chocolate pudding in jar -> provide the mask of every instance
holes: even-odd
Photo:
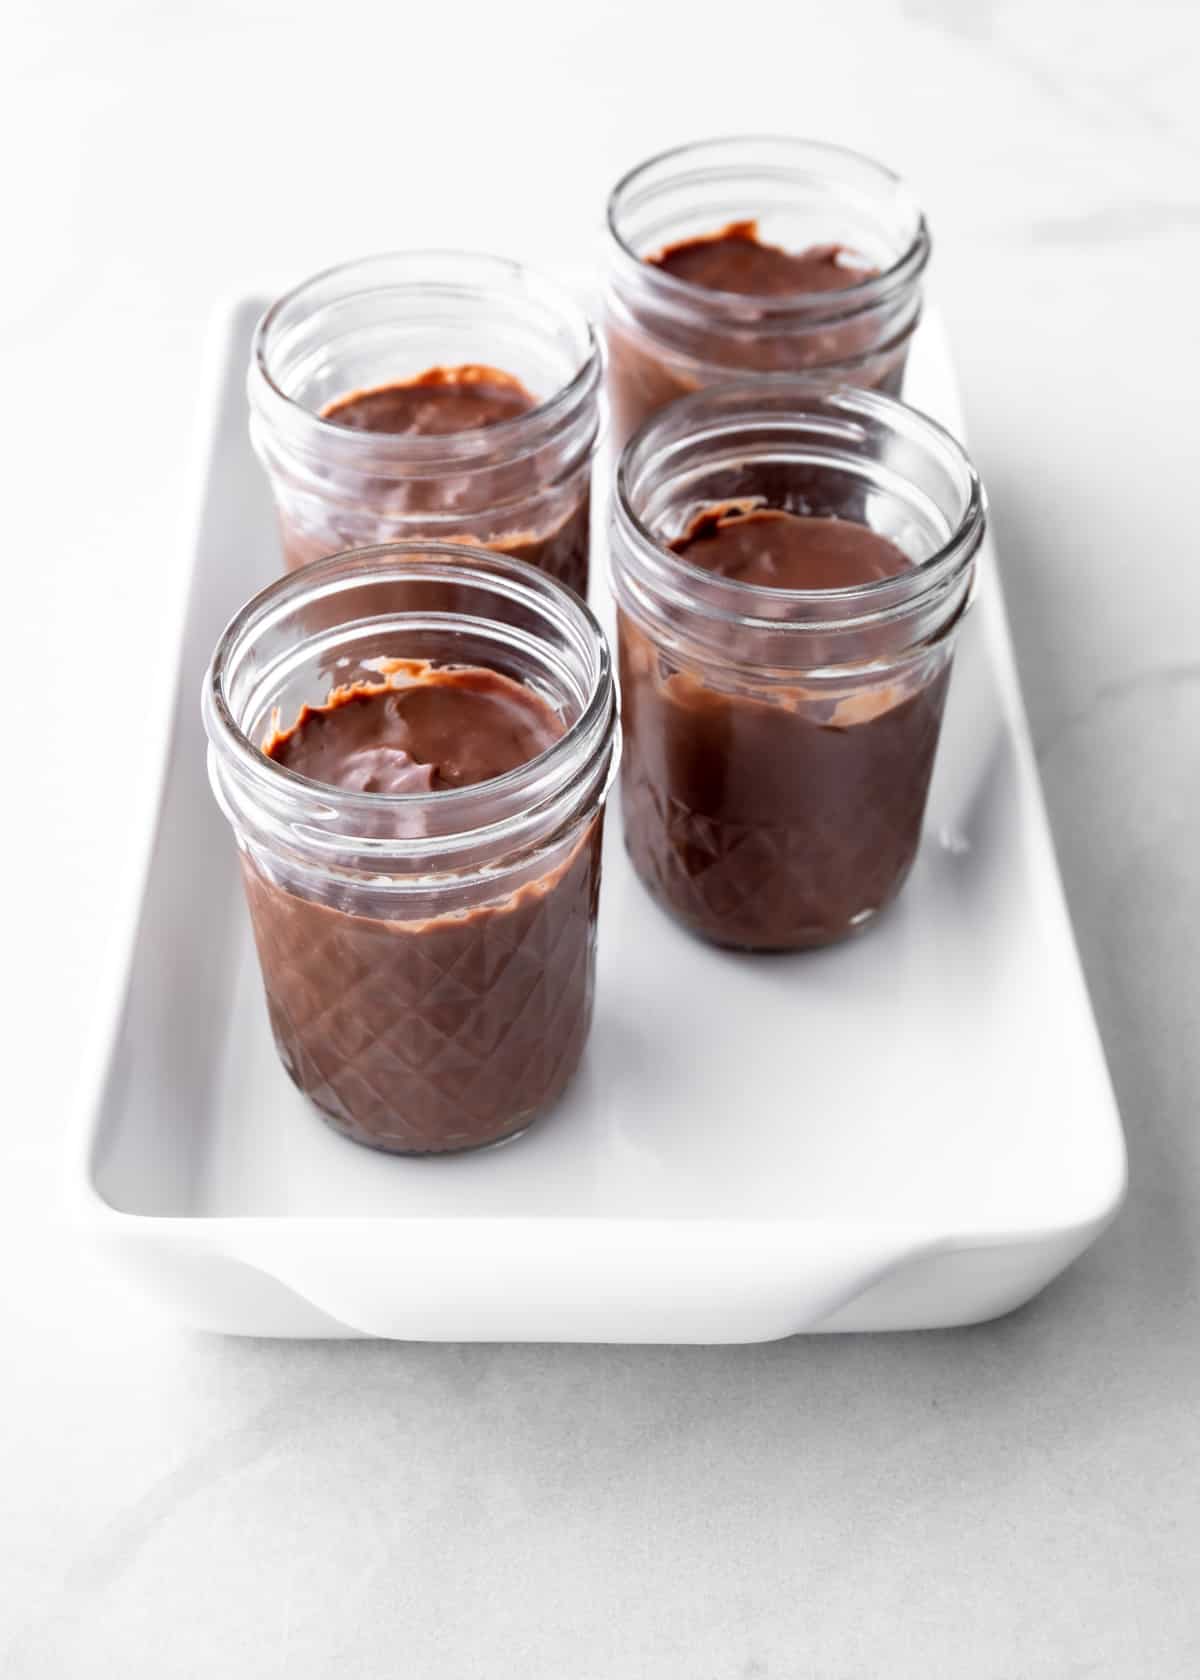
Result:
[[[323,559],[263,590],[231,623],[215,653],[203,696],[211,781],[235,832],[273,1036],[289,1077],[337,1131],[392,1154],[433,1154],[472,1149],[513,1137],[554,1106],[579,1065],[591,1022],[603,806],[618,750],[615,690],[605,638],[582,601],[521,561],[458,545],[398,544]]]
[[[349,547],[421,537],[482,545],[526,561],[585,596],[588,582],[590,472],[598,425],[599,350],[589,321],[564,293],[526,268],[497,258],[437,252],[383,256],[347,265],[312,278],[270,306],[256,330],[248,382],[252,439],[270,480],[278,511],[285,561],[290,570]]]
[[[612,572],[618,612],[623,731],[622,802],[627,848],[638,874],[660,905],[689,929],[716,943],[745,950],[782,951],[827,945],[865,928],[902,888],[917,851],[959,625],[967,606],[985,517],[981,486],[963,450],[935,423],[889,397],[863,391],[816,392],[807,381],[781,378],[715,387],[671,406],[639,431],[621,456],[611,531]]]
[[[609,354],[609,391],[619,443],[668,401],[744,374],[806,373],[820,389],[846,384],[900,394],[909,344],[918,322],[930,240],[923,217],[902,182],[883,166],[845,149],[797,139],[721,139],[678,148],[634,168],[615,188],[608,205],[609,267],[605,320]]]

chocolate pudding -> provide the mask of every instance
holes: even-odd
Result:
[[[800,590],[848,589],[905,573],[912,564],[893,542],[856,521],[832,516],[816,517],[764,506],[755,498],[718,503],[695,514],[684,533],[669,545],[673,551],[711,573],[752,586]]]
[[[691,285],[737,295],[768,297],[846,289],[871,277],[875,271],[838,244],[814,246],[795,254],[760,240],[755,220],[736,221],[716,232],[676,243],[647,259],[648,263]]]
[[[326,470],[336,498],[360,503],[358,523],[377,514],[380,528],[369,535],[382,542],[395,534],[388,521],[402,521],[405,535],[417,534],[422,517],[431,520],[427,535],[476,542],[528,562],[586,597],[589,553],[589,498],[586,484],[565,512],[560,506],[548,528],[529,529],[529,507],[543,492],[542,469],[533,455],[508,456],[506,445],[498,443],[495,458],[469,469],[441,461],[424,476],[416,471],[396,478],[367,474],[350,477],[332,463]],[[345,430],[399,438],[444,438],[496,428],[533,412],[540,403],[514,375],[482,364],[431,368],[413,378],[340,395],[324,405],[319,417]],[[283,537],[286,563],[291,570],[362,538],[358,529],[344,540],[284,516]],[[482,535],[474,528],[484,515],[491,527]],[[456,514],[471,528],[462,531],[452,528]]]
[[[759,950],[797,949],[831,943],[863,925],[898,893],[916,853],[950,670],[944,659],[929,677],[898,676],[894,668],[769,685],[730,669],[683,670],[652,642],[626,610],[620,616],[620,663],[625,741],[622,782],[627,847],[640,876],[663,905],[689,928],[722,945]],[[668,547],[693,565],[739,583],[785,592],[848,589],[908,574],[914,565],[891,540],[851,519],[805,515],[747,500],[703,508]]]
[[[346,394],[325,405],[321,412],[322,418],[351,429],[396,435],[435,436],[482,428],[518,417],[537,406],[537,401],[514,376],[494,368],[473,364],[450,368],[433,368],[410,380]]]
[[[609,318],[610,390],[621,441],[665,404],[733,372],[812,372],[830,368],[845,382],[898,394],[903,377],[905,346],[878,345],[878,324],[868,308],[829,309],[806,317],[804,300],[849,290],[874,278],[879,271],[841,244],[819,244],[794,253],[760,239],[756,220],[737,220],[711,233],[678,242],[642,259],[646,267],[669,276],[697,293],[683,321],[673,321],[666,303],[646,302],[642,319]],[[760,315],[735,299],[770,300]],[[796,311],[787,317],[778,311],[789,300],[796,300]],[[713,295],[711,310],[702,300]]]
[[[582,1053],[590,1021],[602,817],[598,814],[553,865],[483,905],[394,920],[299,896],[262,872],[245,853],[244,873],[274,1036],[285,1067],[296,1084],[341,1132],[362,1143],[397,1153],[437,1153],[475,1148],[519,1133],[560,1096]],[[565,732],[564,721],[534,690],[494,670],[392,659],[385,665],[388,680],[336,688],[322,706],[305,706],[287,729],[275,728],[262,747],[269,758],[301,777],[353,793],[426,795],[476,786],[510,772],[551,748]],[[420,808],[383,805],[374,820],[380,838],[422,832]]]
[[[387,683],[356,684],[334,690],[322,707],[305,706],[289,730],[273,733],[263,745],[268,756],[300,776],[351,791],[388,795],[439,791],[470,786],[505,774],[546,751],[564,732],[562,721],[549,705],[528,687],[494,671],[478,667],[435,666],[426,661],[389,660]]]

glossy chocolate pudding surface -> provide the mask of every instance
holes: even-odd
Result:
[[[760,240],[755,220],[734,222],[716,232],[676,243],[647,259],[650,264],[693,286],[735,294],[765,297],[846,289],[871,277],[875,271],[839,244],[816,245],[795,253]]]
[[[949,665],[943,661],[929,677],[902,685],[880,675],[770,687],[712,670],[688,670],[657,649],[628,613],[621,613],[620,647],[625,752],[622,775],[626,842],[637,872],[659,901],[684,924],[717,943],[754,950],[797,949],[831,943],[864,925],[898,893],[916,852],[943,709]],[[784,590],[845,588],[905,574],[913,564],[891,540],[851,520],[800,515],[745,503],[724,503],[701,510],[670,547],[692,563],[736,581]]]
[[[745,501],[734,501],[708,507],[693,518],[684,534],[670,545],[673,551],[711,572],[748,585],[796,590],[817,590],[849,588],[901,575],[912,568],[907,556],[889,539],[856,522],[833,516],[806,516]]]
[[[597,816],[546,870],[492,901],[444,910],[432,899],[393,920],[387,900],[331,887],[322,902],[301,894],[245,856],[244,873],[273,1031],[282,1060],[293,1081],[339,1130],[363,1144],[398,1153],[434,1153],[474,1148],[520,1132],[560,1096],[582,1053],[590,1022],[601,821]],[[479,785],[526,763],[560,739],[565,724],[546,700],[521,683],[490,669],[390,661],[387,681],[336,688],[322,706],[306,706],[288,729],[275,728],[262,748],[274,761],[309,779],[357,793],[425,794]],[[374,821],[376,834],[403,833],[412,816],[385,808]]]
[[[353,474],[331,463],[325,471],[333,508],[348,507],[350,523],[324,528],[312,529],[281,508],[285,560],[290,570],[347,547],[417,535],[473,541],[526,561],[586,597],[589,565],[590,505],[587,477],[572,496],[557,491],[546,503],[545,469],[531,454],[510,456],[498,432],[495,457],[474,462],[470,471],[440,463],[427,477],[416,471],[393,478],[368,472]],[[429,368],[415,377],[341,394],[325,404],[319,418],[346,430],[399,438],[446,437],[494,429],[534,411],[540,402],[513,374],[491,366],[473,363]],[[462,517],[463,529],[455,529],[454,518]]]
[[[321,412],[323,418],[350,429],[397,435],[429,436],[444,435],[491,426],[520,416],[537,406],[537,401],[514,375],[476,363],[451,368],[435,367],[410,380],[345,394],[328,403]]]
[[[562,721],[547,703],[526,686],[490,669],[475,667],[437,667],[421,661],[391,661],[391,683],[353,685],[334,692],[322,707],[305,707],[289,730],[272,734],[263,748],[269,757],[309,779],[353,791],[383,794],[418,793],[470,786],[505,774],[546,751],[563,733]]]

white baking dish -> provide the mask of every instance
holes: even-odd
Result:
[[[595,1026],[582,1074],[558,1112],[512,1146],[456,1159],[391,1160],[336,1137],[287,1082],[271,1043],[228,830],[208,791],[198,701],[202,671],[225,619],[280,566],[272,510],[246,435],[243,377],[259,299],[244,299],[224,316],[218,336],[210,428],[186,602],[181,600],[177,692],[164,698],[163,781],[155,810],[145,813],[137,887],[75,1138],[70,1200],[86,1234],[184,1323],[231,1333],[440,1339],[703,1342],[762,1340],[803,1331],[896,1329],[970,1323],[1024,1303],[1087,1247],[1120,1204],[1126,1174],[1121,1130],[1069,927],[1029,743],[993,555],[985,547],[977,606],[962,636],[922,851],[901,901],[862,940],[822,953],[759,960],[706,949],[657,913],[625,863],[618,820],[609,822]],[[907,397],[961,433],[952,366],[937,319],[926,320],[913,353]],[[592,596],[607,591],[600,556]]]

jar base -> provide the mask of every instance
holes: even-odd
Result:
[[[694,939],[713,948],[735,954],[759,957],[784,957],[805,952],[823,950],[850,942],[869,932],[896,901],[903,884],[899,883],[896,892],[881,904],[863,912],[837,931],[815,930],[780,941],[755,940],[724,936],[691,919],[663,898],[635,867],[639,880],[657,910]]]
[[[523,1116],[513,1127],[494,1136],[475,1141],[455,1142],[442,1146],[409,1143],[401,1139],[391,1139],[388,1134],[370,1133],[348,1124],[317,1103],[308,1092],[302,1092],[313,1112],[332,1130],[352,1143],[376,1153],[412,1159],[450,1157],[481,1153],[500,1148],[519,1139],[541,1118],[540,1112]]]

